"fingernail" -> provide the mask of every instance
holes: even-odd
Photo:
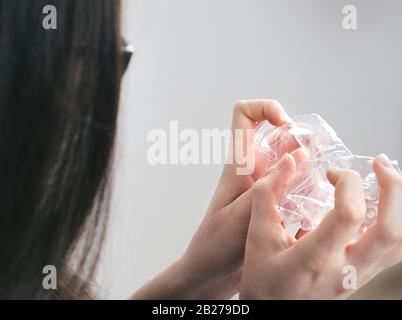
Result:
[[[381,154],[379,157],[379,161],[382,166],[388,169],[394,169],[394,167],[391,161],[386,154]]]
[[[277,168],[278,170],[282,170],[285,166],[287,162],[290,158],[291,157],[290,154],[286,153],[277,164]]]

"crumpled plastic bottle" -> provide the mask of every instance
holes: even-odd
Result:
[[[355,155],[348,149],[330,125],[321,117],[317,114],[310,114],[293,117],[294,123],[288,123],[278,128],[274,128],[266,121],[259,124],[256,129],[256,150],[264,161],[263,165],[270,166],[280,159],[286,151],[286,145],[292,140],[297,145],[306,149],[309,153],[309,159],[301,163],[298,167],[294,181],[279,203],[279,211],[282,216],[285,228],[292,225],[297,226],[304,230],[314,229],[328,212],[334,208],[334,188],[329,182],[326,175],[328,168],[338,168],[351,169],[360,172],[366,201],[367,212],[365,221],[361,227],[361,232],[366,231],[367,227],[376,220],[379,200],[379,188],[377,179],[372,169],[372,163],[374,158]],[[397,161],[393,161],[394,168],[401,174]],[[269,168],[263,168],[264,171]]]

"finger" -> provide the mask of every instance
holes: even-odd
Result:
[[[311,231],[297,242],[310,252],[319,257],[327,257],[327,256],[345,249],[348,243],[356,237],[359,229],[364,220],[366,212],[365,199],[362,186],[361,177],[357,172],[349,170],[341,170],[337,169],[328,171],[328,178],[331,184],[335,186],[335,208],[325,216],[323,220],[315,230]]]
[[[256,174],[260,166],[259,163],[263,161],[258,153],[255,152],[255,132],[257,123],[267,121],[276,126],[280,126],[291,120],[280,103],[275,100],[261,100],[245,100],[237,102],[234,108],[232,126],[232,140],[230,154],[233,160],[234,166],[228,166],[229,169],[240,171],[237,169],[244,167],[248,168],[251,167],[250,171],[247,170],[247,175],[251,175],[254,179],[259,177]],[[294,150],[295,148],[288,150],[289,152]]]
[[[377,177],[380,188],[380,195],[378,211],[378,221],[376,228],[382,228],[386,233],[394,238],[401,238],[402,234],[402,203],[401,199],[402,193],[402,177],[395,169],[392,163],[386,155],[382,154],[375,159],[373,163],[373,170]]]
[[[263,159],[256,157],[255,148],[254,131],[257,123],[266,120],[272,124],[279,126],[290,120],[283,108],[276,100],[244,100],[239,102],[234,106],[232,125],[232,138],[229,156],[229,163],[225,165],[217,191],[220,196],[215,205],[222,207],[229,203],[248,189],[255,181],[256,171],[260,166],[257,164]]]
[[[244,216],[248,216],[248,220],[250,218],[252,201],[254,190],[251,188],[246,191],[247,192],[242,193],[239,197],[229,204],[230,208],[229,212],[238,214]],[[290,153],[294,160],[296,167],[300,165],[301,163],[309,158],[309,155],[306,149],[300,148]],[[265,176],[269,174],[275,167],[264,174]]]
[[[286,154],[270,171],[267,175],[259,180],[253,187],[252,212],[251,220],[248,233],[248,243],[259,250],[263,255],[269,253],[277,252],[286,248],[290,245],[291,238],[282,226],[282,219],[277,209],[279,201],[288,185],[294,176],[296,164],[292,155]]]
[[[377,222],[369,228],[369,230],[360,238],[358,242],[352,245],[349,251],[352,257],[362,264],[370,264],[376,261],[388,251],[401,244],[402,238],[402,177],[396,170],[392,163],[386,155],[380,155],[373,161],[373,169],[377,177],[380,188],[380,197],[379,201]]]
[[[278,162],[283,159],[283,156],[287,154],[289,154],[293,157],[296,167],[297,167],[304,161],[308,160],[309,158],[309,154],[307,149],[298,147],[299,148],[290,152],[285,153]],[[264,174],[265,176],[268,172],[272,171],[271,170],[272,165]]]
[[[308,157],[308,153],[306,149],[301,149],[300,145],[295,138],[295,137],[288,133],[278,136],[268,136],[267,139],[269,141],[270,145],[274,146],[276,154],[280,158],[287,153],[300,152],[300,150],[304,150],[304,154],[300,154],[302,158]],[[255,152],[255,170],[252,176],[255,181],[259,179],[265,172],[267,170],[279,160],[274,159],[266,154],[259,152]],[[297,158],[295,158],[296,162],[299,162]]]
[[[309,153],[307,149],[303,148],[299,148],[295,150],[291,153],[295,161],[297,167],[304,161],[308,160],[309,158]]]
[[[254,129],[257,123],[265,120],[269,121],[272,125],[276,126],[280,126],[287,122],[292,122],[291,118],[287,114],[282,106],[278,101],[274,100],[257,99],[255,100],[244,100],[237,102],[234,109],[233,120],[233,129]]]

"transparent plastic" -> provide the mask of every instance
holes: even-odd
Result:
[[[334,208],[334,188],[329,182],[326,175],[328,168],[342,168],[355,170],[360,173],[366,200],[367,212],[365,221],[361,228],[362,233],[366,230],[368,226],[376,220],[379,196],[379,188],[377,180],[372,168],[372,162],[374,158],[355,155],[348,149],[330,125],[321,118],[317,113],[293,117],[294,123],[288,123],[281,127],[275,129],[266,121],[259,124],[256,130],[256,148],[259,157],[263,159],[263,171],[280,159],[292,144],[306,149],[309,153],[309,159],[303,162],[298,166],[295,180],[281,200],[279,206],[279,211],[283,218],[284,227],[295,225],[304,230],[314,229],[328,212]],[[401,174],[397,161],[393,161],[394,168]]]

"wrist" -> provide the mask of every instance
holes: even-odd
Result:
[[[213,299],[213,293],[208,289],[212,286],[213,278],[209,275],[201,268],[201,264],[197,263],[190,255],[186,253],[176,262],[174,268],[177,275],[177,281],[176,285],[180,287],[183,291],[187,293],[188,299]]]
[[[206,299],[204,296],[204,287],[208,281],[199,274],[198,270],[195,270],[194,265],[188,260],[187,256],[183,256],[172,264],[166,269],[145,285],[134,294],[130,299],[149,300],[172,300],[195,299]]]
[[[242,273],[242,269],[240,266],[239,269],[226,274],[217,275],[211,272],[211,267],[209,264],[205,265],[205,261],[199,261],[189,254],[184,254],[178,262],[179,266],[177,270],[181,270],[184,281],[192,287],[192,299],[208,300],[217,299],[221,300],[225,299],[229,299],[239,292],[240,281]]]

